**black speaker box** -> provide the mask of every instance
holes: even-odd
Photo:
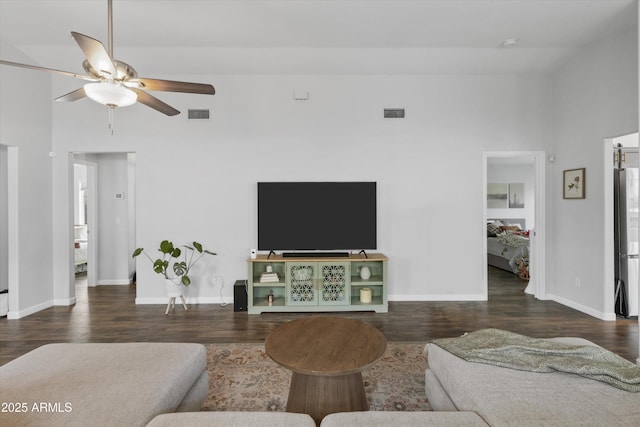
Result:
[[[237,280],[234,285],[234,312],[248,311],[248,300],[246,286],[246,281],[242,280]]]

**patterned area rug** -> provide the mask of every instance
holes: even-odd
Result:
[[[275,363],[265,353],[263,343],[259,344],[213,344],[207,346],[207,364],[210,378],[209,395],[202,410],[223,411],[285,411],[291,372]],[[422,355],[424,343],[389,343],[382,359],[362,372],[367,396],[371,410],[384,411],[406,411],[431,410],[425,395],[424,380],[424,371],[427,364]]]

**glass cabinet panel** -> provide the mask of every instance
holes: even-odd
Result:
[[[287,264],[287,276],[286,280],[287,284],[287,304],[294,305],[318,305],[316,288],[317,274],[317,263],[313,262],[309,263],[301,262],[291,262]]]
[[[349,271],[350,263],[335,263],[337,262],[327,263],[319,263],[320,280],[319,278],[320,290],[320,295],[319,304],[324,305],[349,305],[350,299],[348,281],[350,275]]]

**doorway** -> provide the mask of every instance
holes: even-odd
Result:
[[[18,189],[19,147],[0,145],[0,171],[2,171],[2,178],[0,178],[0,241],[4,242],[0,251],[0,274],[5,282],[0,288],[7,286],[4,290],[9,291],[1,297],[6,306],[7,318],[16,319],[20,317],[18,312],[20,287],[19,282],[19,257],[18,250],[19,246],[18,231]]]
[[[497,255],[511,255],[496,263],[501,269],[508,270],[515,275],[520,275],[525,267],[528,271],[529,280],[525,292],[543,300],[545,279],[545,261],[544,257],[545,237],[545,192],[546,156],[544,152],[484,152],[483,157],[483,235],[488,236],[483,241],[484,284],[485,296],[488,300],[488,271],[490,263],[489,249],[488,224],[491,221],[504,219],[508,226],[518,226],[523,230],[528,232],[528,240],[527,244],[506,254],[499,250]],[[526,251],[529,260],[523,260]],[[495,259],[492,255],[491,262]]]
[[[606,307],[613,308],[614,318],[637,318],[640,303],[639,286],[639,268],[638,251],[639,247],[638,172],[640,165],[638,152],[639,146],[639,137],[637,133],[606,139],[604,153],[605,165],[604,169],[605,225],[605,284],[605,299]]]
[[[0,145],[0,316],[5,316],[8,312],[8,299],[9,279],[9,254],[8,235],[9,231],[8,220],[8,197],[8,179],[9,177],[8,172],[9,168],[8,159],[8,147],[4,145]]]
[[[73,224],[74,251],[76,255],[72,256],[73,271],[79,271],[78,278],[85,279],[86,286],[91,287],[106,285],[131,285],[133,277],[134,263],[130,261],[135,231],[135,153],[117,152],[115,153],[73,153],[70,174],[73,180],[73,196],[69,202],[73,215],[69,222]],[[86,267],[81,266],[86,260]]]

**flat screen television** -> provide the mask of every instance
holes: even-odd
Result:
[[[376,182],[258,182],[258,250],[302,251],[365,250],[377,249],[377,239]]]

